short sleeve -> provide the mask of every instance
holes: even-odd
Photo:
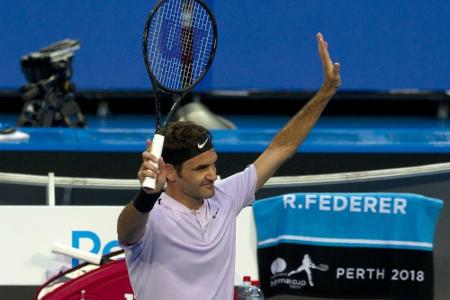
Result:
[[[152,249],[154,233],[159,223],[158,220],[158,215],[155,210],[151,210],[149,218],[146,227],[146,231],[139,241],[131,245],[126,245],[120,242],[120,246],[124,249],[127,259],[127,263],[131,264],[137,260],[145,259],[143,255],[147,256],[151,254],[151,249]],[[144,254],[143,249],[146,249]]]
[[[255,166],[253,164],[248,166],[245,170],[230,176],[220,181],[219,185],[225,190],[227,191],[227,194],[233,197],[234,210],[236,215],[244,208],[251,205],[254,202],[255,198],[256,183],[257,179],[256,170]]]

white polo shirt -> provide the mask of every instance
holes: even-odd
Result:
[[[215,195],[211,198],[205,200],[202,207],[195,211],[189,209],[166,194],[162,194],[160,203],[156,203],[150,214],[146,232],[142,239],[131,247],[125,247],[126,260],[132,286],[137,300],[169,300],[173,299],[194,300],[233,300],[234,276],[235,264],[236,218],[241,209],[253,203],[257,177],[254,165],[250,165],[243,171],[215,183]]]

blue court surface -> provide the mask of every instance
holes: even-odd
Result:
[[[308,153],[450,153],[450,121],[431,118],[365,117],[322,117],[298,151]],[[145,146],[145,140],[152,137],[154,129],[154,120],[153,116],[137,115],[116,115],[103,118],[87,115],[87,119],[89,127],[85,129],[55,128],[19,128],[24,132],[29,133],[31,139],[24,141],[16,141],[0,142],[0,150],[58,151],[103,152],[141,152]],[[289,116],[224,116],[236,125],[238,129],[228,130],[212,130],[215,147],[218,152],[262,152],[277,132],[288,120]],[[2,114],[0,118],[0,122],[14,124],[18,116],[11,114]]]

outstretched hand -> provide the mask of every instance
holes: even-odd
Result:
[[[322,33],[317,33],[318,47],[319,54],[321,58],[323,68],[324,78],[323,86],[327,88],[333,89],[337,89],[341,84],[340,71],[340,64],[331,60],[328,49],[328,43],[324,39]]]

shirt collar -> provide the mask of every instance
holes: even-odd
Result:
[[[196,214],[200,214],[204,213],[207,208],[207,201],[206,199],[204,200],[202,205],[199,209],[195,210],[193,210],[187,207],[167,194],[162,192],[161,197],[161,204],[169,208],[182,213],[187,213],[191,214],[195,213]]]

